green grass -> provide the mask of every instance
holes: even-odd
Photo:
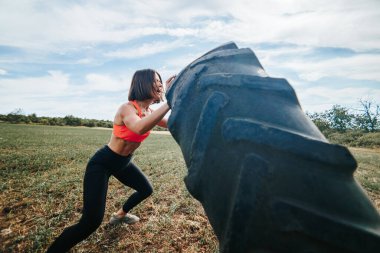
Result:
[[[372,200],[376,206],[379,211],[380,209],[380,149],[372,149],[354,148],[350,148],[351,153],[352,152],[358,163],[358,167],[355,174],[356,179],[358,180],[369,195]]]
[[[73,224],[80,218],[82,199],[82,183],[84,170],[87,162],[96,150],[107,143],[111,133],[111,129],[99,129],[45,126],[0,124],[0,174],[2,179],[0,184],[1,212],[0,219],[1,241],[0,252],[44,252],[49,244],[69,225]],[[124,186],[112,177],[109,186],[105,218],[100,228],[86,240],[74,248],[79,252],[214,252],[217,248],[217,241],[200,204],[190,196],[184,186],[183,179],[187,171],[178,146],[170,135],[152,134],[135,153],[134,161],[146,174],[152,182],[155,191],[153,195],[132,211],[141,218],[141,222],[132,226],[108,227],[107,223],[111,213],[119,209],[127,197],[132,191]]]
[[[82,205],[82,183],[84,170],[87,162],[96,150],[107,143],[111,133],[111,129],[103,129],[25,125],[14,125],[1,123],[0,128],[0,173],[1,177],[0,188],[1,209],[0,220],[0,252],[44,252],[46,248],[64,228],[74,223],[80,218]],[[141,222],[129,227],[122,226],[112,227],[107,226],[107,222],[112,212],[120,208],[125,199],[132,191],[125,187],[114,178],[110,180],[105,217],[102,226],[92,235],[74,248],[79,252],[217,252],[217,241],[201,206],[196,200],[191,197],[184,186],[183,179],[187,172],[179,147],[170,135],[152,134],[135,153],[134,161],[145,173],[151,181],[155,190],[153,195],[132,211],[141,218]],[[356,148],[351,150],[358,161],[359,166],[355,176],[380,210],[380,149],[360,149]]]
[[[356,131],[350,130],[346,132],[342,133],[337,131],[333,131],[329,130],[324,132],[325,136],[328,138],[331,143],[335,143],[347,146],[353,147],[376,148],[380,148],[380,132],[367,133],[362,131]]]

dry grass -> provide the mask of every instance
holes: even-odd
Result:
[[[0,219],[0,252],[44,252],[48,246],[62,231],[66,227],[76,222],[81,214],[83,173],[87,161],[96,150],[107,142],[111,132],[100,129],[16,125],[0,124],[1,137],[0,142],[0,173],[3,180],[0,185],[1,212]],[[111,227],[107,225],[111,213],[118,209],[132,191],[113,178],[110,180],[105,218],[100,228],[86,240],[75,247],[76,252],[217,252],[217,241],[200,204],[189,195],[183,183],[183,178],[186,173],[185,165],[178,147],[170,135],[160,135],[152,134],[136,153],[134,160],[151,180],[155,191],[153,195],[132,211],[141,218],[141,222],[131,226],[122,226]]]
[[[44,252],[48,246],[62,231],[66,227],[74,223],[81,217],[82,182],[85,165],[94,152],[108,141],[110,130],[82,128],[17,125],[0,124],[0,173],[2,180],[0,184],[1,213],[0,218],[0,252]],[[217,241],[200,204],[190,196],[184,186],[183,179],[187,172],[179,147],[170,135],[152,134],[136,153],[134,160],[151,180],[155,191],[153,195],[132,211],[141,218],[141,222],[131,226],[123,226],[109,227],[107,222],[112,212],[119,208],[131,191],[112,177],[110,181],[105,218],[100,228],[86,240],[75,247],[73,252],[217,252]],[[380,150],[351,149],[360,164],[356,175],[380,211]]]
[[[355,177],[361,184],[378,210],[380,211],[380,148],[373,149],[359,148],[350,148],[350,150],[353,154],[358,163],[358,167],[355,174]]]

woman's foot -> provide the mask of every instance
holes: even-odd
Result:
[[[128,213],[124,216],[121,216],[115,213],[113,213],[109,222],[112,225],[123,224],[121,223],[128,224],[133,224],[139,221],[140,220],[139,217],[136,216]]]

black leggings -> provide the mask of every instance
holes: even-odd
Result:
[[[83,189],[83,211],[82,216],[78,223],[65,229],[59,237],[54,242],[50,247],[47,252],[66,252],[75,245],[85,239],[95,231],[101,224],[104,216],[109,177],[112,175],[124,184],[136,190],[127,200],[123,206],[124,212],[127,212],[153,193],[152,185],[138,167],[131,162],[132,156],[122,156],[115,153],[106,145],[95,153],[95,154],[90,160],[87,166],[84,178]]]

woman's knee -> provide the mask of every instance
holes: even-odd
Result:
[[[91,233],[98,229],[99,228],[103,220],[103,216],[105,215],[98,213],[94,212],[94,213],[83,215],[79,222],[80,226],[89,233]]]
[[[153,188],[151,184],[149,183],[144,187],[143,191],[138,192],[145,198],[150,197],[148,196],[152,195],[153,191]]]

